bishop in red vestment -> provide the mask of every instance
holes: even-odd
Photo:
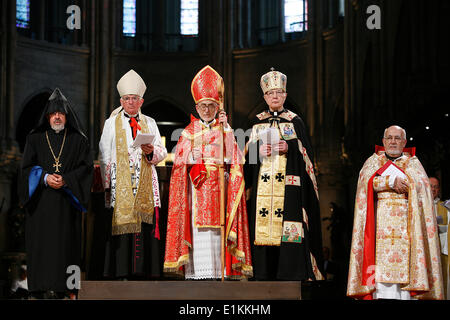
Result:
[[[223,78],[212,68],[206,65],[193,79],[191,89],[200,119],[191,116],[191,122],[183,131],[177,144],[170,184],[164,273],[182,275],[187,279],[214,279],[221,278],[220,197],[219,169],[221,165],[225,166],[226,185],[225,183],[226,221],[225,226],[226,268],[225,277],[230,278],[244,278],[251,277],[253,273],[251,260],[246,202],[245,203],[243,167],[244,157],[237,144],[232,130],[227,121],[225,112],[219,109],[223,103]],[[221,149],[223,145],[223,164],[222,162]],[[219,111],[219,118],[215,118]]]

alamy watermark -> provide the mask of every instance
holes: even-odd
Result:
[[[369,30],[380,29],[381,29],[381,10],[379,6],[377,5],[371,5],[367,7],[366,13],[371,15],[367,18],[366,23],[366,25]]]
[[[81,286],[81,270],[79,266],[77,265],[71,265],[67,267],[66,272],[69,276],[68,276],[66,281],[66,285],[69,290],[73,290],[75,289],[79,290]]]
[[[68,14],[70,14],[66,22],[66,25],[69,30],[72,30],[77,29],[77,30],[81,29],[81,10],[79,6],[75,5],[71,5],[67,7],[66,12]]]
[[[241,128],[232,130],[232,133],[239,149],[242,154],[242,157],[235,157],[233,153],[234,149],[225,147],[225,152],[224,157],[228,164],[244,164],[245,160],[244,155],[246,152],[247,164],[257,164],[263,161],[265,157],[260,154],[259,150],[261,145],[263,144],[261,140],[255,141],[250,141],[255,143],[248,143],[249,140],[251,140],[252,128],[245,130]],[[170,137],[170,141],[174,142],[178,141],[184,129],[180,128],[173,131]],[[211,137],[206,137],[203,135],[193,140],[200,145],[207,146],[210,142]],[[177,144],[172,150],[167,151],[174,154],[178,157],[185,152],[181,150],[177,150]],[[189,161],[188,157],[185,159],[177,159],[177,164],[189,164],[188,162],[184,163],[183,161]],[[194,124],[194,132],[201,132],[201,127],[199,123],[198,127]],[[272,152],[270,156],[274,156],[279,153],[272,148]],[[217,145],[220,141],[215,140],[210,144]],[[272,133],[267,133],[268,140],[270,141]],[[226,139],[224,134],[224,142],[226,145]]]

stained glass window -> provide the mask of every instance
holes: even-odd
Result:
[[[198,10],[198,0],[181,0],[181,11],[180,26],[182,35],[198,35],[198,15],[199,17]]]
[[[339,16],[344,17],[345,15],[345,4],[344,0],[339,0]]]
[[[123,0],[123,32],[124,36],[133,37],[135,37],[136,31],[136,0]]]
[[[308,29],[307,22],[307,0],[284,0],[284,13],[285,31],[286,33],[299,32],[305,31]]]
[[[30,14],[30,0],[17,0],[16,3],[16,27],[21,28],[29,28]]]

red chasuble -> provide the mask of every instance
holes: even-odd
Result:
[[[164,272],[171,273],[184,274],[184,265],[188,262],[190,249],[192,245],[191,230],[191,214],[193,214],[196,228],[220,228],[220,198],[219,173],[220,137],[221,133],[220,126],[216,123],[209,128],[196,119],[191,117],[191,122],[184,130],[177,144],[170,185],[168,219]],[[243,156],[236,144],[232,130],[224,133],[225,158],[230,159],[232,163],[225,165],[229,173],[226,194],[226,258],[227,276],[249,277],[253,274],[251,261],[247,213],[244,190],[243,163]],[[193,147],[202,149],[203,157],[194,164],[189,164],[189,157]],[[194,187],[194,191],[192,195],[193,213],[191,210],[189,202],[190,191],[189,178]]]

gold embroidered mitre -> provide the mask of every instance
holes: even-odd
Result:
[[[191,86],[191,92],[193,97],[196,104],[204,100],[212,100],[219,104],[223,103],[224,85],[223,79],[211,66],[207,65],[198,72],[192,81]]]
[[[260,81],[260,85],[262,89],[264,94],[268,91],[274,89],[282,89],[285,93],[286,91],[287,79],[286,75],[278,71],[275,71],[273,67],[272,66],[271,71],[270,71],[262,76]]]

